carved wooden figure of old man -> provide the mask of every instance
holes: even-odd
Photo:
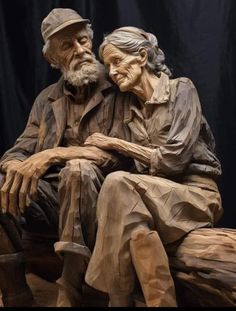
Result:
[[[4,154],[0,161],[1,181],[1,210],[0,219],[2,240],[0,250],[0,288],[2,292],[4,306],[31,306],[32,296],[24,277],[22,246],[16,219],[24,220],[24,228],[32,233],[42,234],[59,232],[59,240],[55,245],[55,250],[61,257],[63,261],[62,277],[58,280],[59,286],[59,292],[57,306],[77,306],[81,304],[82,286],[85,271],[95,242],[96,230],[96,201],[105,176],[119,165],[118,157],[93,146],[87,147],[82,146],[87,137],[96,132],[119,137],[123,135],[119,116],[124,106],[123,101],[130,101],[130,95],[125,96],[116,90],[112,84],[106,77],[103,65],[96,60],[92,50],[92,41],[93,33],[89,20],[82,18],[75,10],[58,8],[52,10],[43,21],[41,30],[44,41],[43,54],[50,64],[61,71],[62,75],[58,82],[44,89],[37,97],[31,111],[26,128],[13,147]],[[17,275],[16,279],[10,285],[5,280],[11,275]]]

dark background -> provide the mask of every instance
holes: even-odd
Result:
[[[82,16],[90,19],[95,31],[94,51],[96,51],[105,34],[120,26],[131,25],[140,27],[155,34],[158,38],[160,47],[165,51],[167,63],[174,73],[175,77],[186,76],[192,79],[198,90],[204,114],[212,128],[217,144],[217,154],[222,163],[223,173],[219,185],[222,196],[225,213],[219,225],[236,228],[236,202],[235,175],[236,145],[235,141],[236,129],[235,117],[236,113],[236,34],[236,0],[74,0],[61,1],[57,0],[22,0],[18,1],[8,0],[0,0],[0,144],[0,155],[12,145],[24,128],[35,97],[41,90],[59,77],[57,72],[53,70],[43,58],[41,52],[43,44],[40,29],[42,19],[55,7],[67,7],[77,10]]]

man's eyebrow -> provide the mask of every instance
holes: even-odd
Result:
[[[82,32],[78,32],[77,31],[76,36],[81,37],[88,37],[88,34],[86,32],[80,33]]]

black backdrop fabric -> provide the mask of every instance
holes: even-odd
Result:
[[[95,31],[94,46],[95,53],[105,34],[118,27],[130,25],[137,26],[154,33],[157,37],[161,48],[165,51],[167,63],[172,70],[175,77],[184,76],[191,78],[198,90],[203,110],[215,136],[217,147],[217,154],[222,164],[223,174],[219,183],[225,213],[219,225],[232,228],[236,228],[235,175],[236,147],[235,141],[236,131],[235,117],[236,113],[236,38],[235,34],[236,24],[236,0],[230,0],[74,0],[61,1],[57,0],[0,0],[0,145],[0,155],[9,148],[24,129],[31,107],[36,96],[44,87],[56,81],[59,76],[42,57],[42,50],[43,42],[40,31],[41,22],[51,9],[58,7],[71,8],[76,10],[84,17],[89,18]]]

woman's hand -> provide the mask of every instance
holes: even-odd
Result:
[[[109,137],[99,133],[94,133],[94,134],[87,138],[87,139],[84,144],[85,146],[92,145],[104,150],[113,150],[125,156],[139,161],[147,165],[150,165],[150,161],[152,150],[150,148],[138,145],[134,143],[128,142],[122,139],[111,137]]]
[[[109,137],[104,135],[100,133],[95,133],[93,134],[87,138],[87,139],[84,143],[85,146],[89,146],[90,145],[95,146],[104,150],[111,150],[115,149],[116,143],[118,139],[113,137]]]

